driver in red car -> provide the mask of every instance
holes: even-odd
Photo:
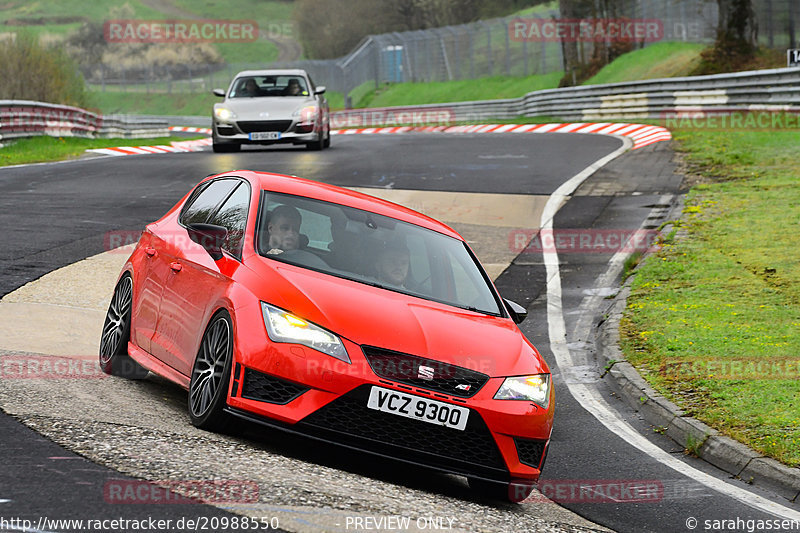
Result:
[[[383,247],[378,256],[375,266],[377,273],[378,280],[383,284],[389,287],[400,288],[404,288],[408,277],[410,262],[410,253],[408,249],[404,244],[392,243]]]
[[[302,221],[301,215],[297,209],[291,206],[285,205],[281,205],[274,209],[271,215],[268,226],[270,251],[267,253],[279,253],[298,249],[300,241],[300,228]]]
[[[300,213],[294,206],[282,205],[275,208],[271,214],[267,228],[269,235],[269,248],[268,255],[278,255],[282,258],[294,263],[298,263],[313,268],[327,268],[328,266],[321,258],[311,252],[301,249],[301,238],[300,229],[302,222],[302,217]]]

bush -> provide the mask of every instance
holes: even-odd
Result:
[[[65,49],[76,61],[84,77],[91,83],[100,83],[105,79],[123,79],[127,82],[146,81],[156,78],[161,80],[182,79],[216,70],[224,64],[223,58],[211,43],[110,43],[105,40],[102,23],[96,22],[86,22],[66,39]]]
[[[3,65],[3,74],[0,78],[0,99],[20,99],[78,106],[85,106],[88,99],[84,81],[75,64],[67,54],[59,48],[42,46],[35,35],[21,31],[11,38],[0,42],[0,65]]]

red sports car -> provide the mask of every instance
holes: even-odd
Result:
[[[341,188],[295,177],[247,171],[234,171],[206,178],[161,219],[147,226],[119,278],[103,329],[99,362],[107,373],[137,379],[152,371],[188,389],[188,408],[193,425],[218,432],[243,419],[268,427],[467,477],[476,490],[516,501],[527,497],[542,471],[554,417],[554,396],[549,366],[516,326],[527,316],[523,307],[502,299],[463,238],[446,225],[401,206]]]

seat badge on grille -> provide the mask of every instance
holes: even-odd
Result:
[[[268,118],[270,115],[270,113],[268,112],[260,112],[259,115],[260,118]]]
[[[469,384],[459,384],[455,387],[457,390],[468,391],[471,389],[471,385]]]
[[[430,380],[434,380],[434,368],[422,365],[418,366],[418,379]]]

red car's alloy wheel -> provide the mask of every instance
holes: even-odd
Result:
[[[221,431],[227,426],[228,418],[223,412],[225,406],[232,361],[232,330],[230,317],[227,312],[221,311],[214,316],[206,329],[193,367],[189,390],[189,407],[191,420],[194,425],[203,429]]]
[[[105,373],[130,379],[142,379],[146,377],[148,372],[129,357],[127,353],[127,347],[130,335],[133,285],[130,275],[126,274],[121,278],[116,287],[109,307],[102,331],[99,361],[101,368]]]

